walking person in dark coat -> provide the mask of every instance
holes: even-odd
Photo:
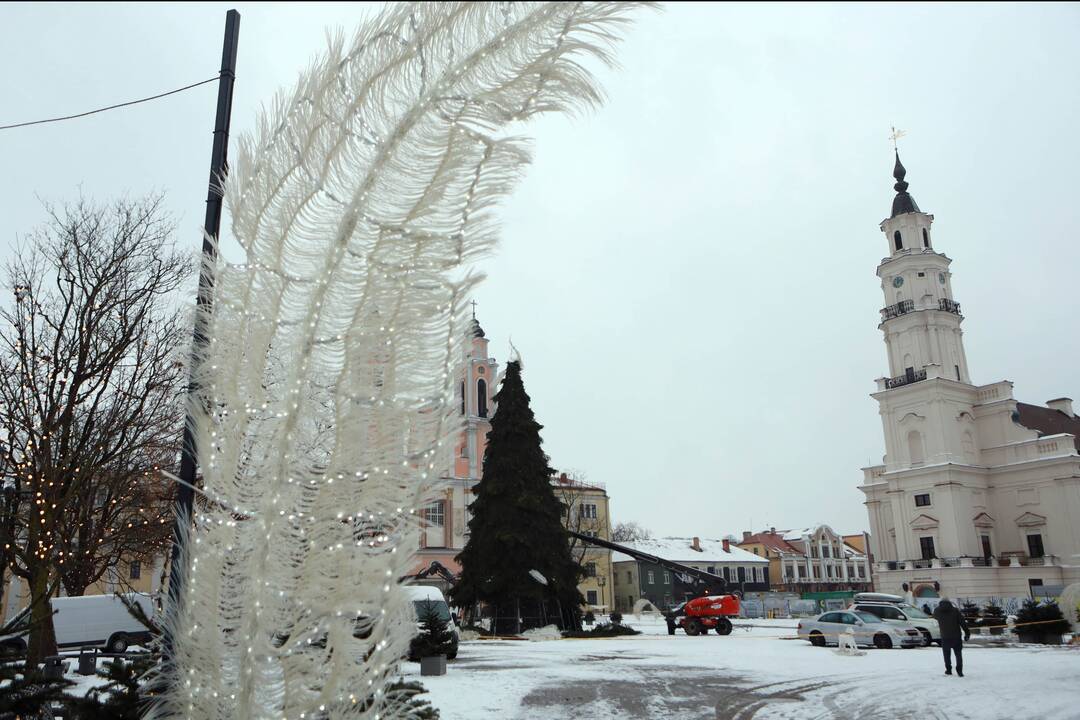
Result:
[[[939,625],[945,666],[945,675],[952,675],[952,660],[950,653],[954,654],[957,673],[958,677],[963,677],[962,645],[964,641],[970,639],[970,631],[961,612],[948,600],[942,600],[934,611],[933,616]]]

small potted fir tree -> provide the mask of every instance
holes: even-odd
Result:
[[[990,635],[1000,635],[1004,632],[1006,624],[1006,617],[1003,609],[991,600],[983,607],[981,626],[989,628]]]
[[[960,610],[963,617],[969,628],[974,628],[978,627],[980,619],[980,610],[979,606],[970,600],[967,600],[962,603]]]
[[[1062,634],[1069,632],[1072,628],[1055,602],[1040,604],[1034,600],[1026,600],[1022,608],[1016,617],[1016,626],[1015,631],[1018,635],[1021,642],[1060,645],[1062,641]]]
[[[450,628],[450,620],[441,613],[439,605],[428,600],[418,603],[417,615],[420,626],[420,632],[412,642],[409,655],[420,660],[422,676],[445,675],[447,655],[452,651],[453,641],[453,634]]]

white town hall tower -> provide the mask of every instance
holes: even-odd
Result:
[[[883,331],[890,375],[877,380],[877,399],[884,432],[886,454],[881,465],[865,468],[863,485],[870,524],[876,590],[923,597],[1026,597],[1038,587],[1067,585],[1080,579],[1080,424],[1067,397],[1049,401],[1046,407],[1015,401],[1010,381],[973,385],[962,339],[960,305],[953,296],[949,258],[937,250],[932,230],[933,215],[921,211],[908,191],[906,172],[897,155],[894,171],[896,193],[890,217],[881,223],[889,253],[876,269],[885,298],[879,328]]]

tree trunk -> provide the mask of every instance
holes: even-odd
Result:
[[[33,670],[48,657],[57,654],[56,640],[51,605],[48,595],[50,584],[50,572],[46,566],[31,569],[29,583],[31,602],[31,626],[26,661],[27,670]]]

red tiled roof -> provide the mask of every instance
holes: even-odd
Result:
[[[761,544],[770,549],[776,550],[782,553],[803,555],[804,553],[793,545],[782,538],[786,531],[781,532],[762,532],[754,534],[736,544],[741,546],[754,543]]]
[[[1080,452],[1080,418],[1070,417],[1063,412],[1055,409],[1025,403],[1017,402],[1018,418],[1019,424],[1038,432],[1040,436],[1065,433],[1074,435],[1076,447]]]

